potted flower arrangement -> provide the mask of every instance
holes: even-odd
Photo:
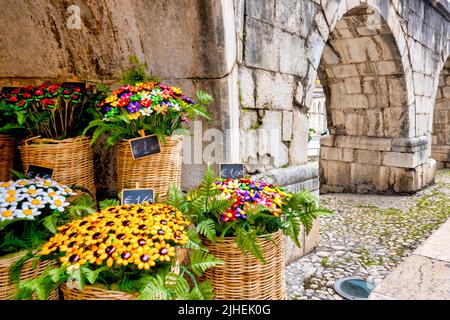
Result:
[[[202,185],[185,195],[177,188],[171,186],[168,203],[179,208],[196,226],[198,231],[202,236],[203,243],[215,257],[224,260],[224,265],[210,269],[205,274],[205,278],[213,282],[215,299],[285,299],[285,284],[284,273],[285,261],[284,234],[288,236],[300,247],[299,236],[303,226],[309,232],[315,219],[321,214],[330,213],[327,209],[320,207],[315,196],[306,190],[293,194],[286,192],[282,188],[263,181],[245,178],[239,179],[216,179],[213,171],[210,166],[204,175]]]
[[[197,103],[185,95],[179,88],[164,84],[147,75],[143,66],[134,61],[135,64],[132,69],[124,73],[122,78],[125,83],[98,104],[98,117],[86,128],[85,133],[93,129],[91,145],[103,134],[108,135],[104,144],[106,148],[117,145],[117,189],[134,188],[137,183],[144,188],[154,188],[161,201],[165,201],[170,183],[180,186],[182,154],[182,135],[186,130],[188,123],[197,116],[210,119],[206,107],[212,101],[212,97],[205,92],[199,91]],[[133,139],[156,134],[161,145],[159,153],[137,160],[133,158],[129,142]]]
[[[92,110],[96,102],[97,95],[93,93],[90,87],[86,88],[86,84],[70,83],[46,83],[36,86],[19,87],[1,93],[0,133],[8,133],[17,138],[30,138],[23,141],[19,147],[23,168],[25,172],[30,164],[53,168],[53,174],[52,179],[70,185],[76,184],[86,189],[95,197],[95,191],[93,169],[92,151],[89,145],[89,139],[80,135],[92,118]]]
[[[188,229],[190,223],[178,210],[168,205],[159,203],[155,204],[144,203],[133,205],[121,205],[106,207],[99,212],[82,219],[58,228],[58,233],[45,244],[40,253],[43,259],[56,259],[59,267],[50,269],[39,278],[22,282],[19,297],[28,297],[36,291],[42,299],[60,285],[65,300],[106,300],[165,299],[212,299],[212,287],[209,281],[200,283],[197,278],[207,269],[223,263],[206,252],[195,250],[190,251],[190,264],[185,264],[177,254],[182,247],[199,248],[199,238],[192,229]]]
[[[57,227],[72,219],[92,212],[92,200],[86,196],[75,198],[75,194],[71,189],[52,180],[36,178],[31,180],[21,179],[14,181],[0,182],[0,300],[13,299],[16,293],[16,286],[19,279],[25,279],[36,278],[46,267],[49,263],[40,261],[34,257],[35,252],[55,233]],[[57,299],[57,292],[52,292],[50,299]]]

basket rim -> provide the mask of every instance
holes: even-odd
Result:
[[[180,141],[183,140],[184,135],[172,135],[170,136],[164,136],[166,142],[171,143],[171,142],[175,143]],[[142,138],[140,137],[136,137],[134,138],[128,139],[124,139],[120,140],[117,144],[121,144],[126,143],[128,144],[130,140],[135,140],[133,139]],[[149,136],[153,136],[151,135],[146,135]]]
[[[68,138],[60,140],[49,138],[43,138],[39,136],[29,138],[25,139],[20,142],[20,147],[32,145],[34,144],[34,145],[46,143],[58,144],[71,143],[83,141],[89,141],[91,138],[88,136],[79,136],[71,138]]]
[[[278,229],[278,230],[272,233],[268,233],[266,234],[260,235],[257,237],[258,239],[267,240],[267,238],[271,236],[275,236],[283,234],[282,230],[280,229]],[[220,236],[216,236],[216,243],[218,243],[233,240],[233,242],[236,237],[237,236],[228,236],[223,238],[223,240]],[[211,243],[215,244],[212,242],[203,235],[199,235],[202,240],[204,239]]]
[[[116,295],[124,295],[133,296],[137,298],[139,295],[138,293],[134,293],[134,294],[123,291],[112,290],[108,290],[98,286],[85,284],[83,290],[76,288],[70,288],[68,287],[66,282],[65,282],[61,284],[61,290],[83,292],[88,291],[100,291]]]

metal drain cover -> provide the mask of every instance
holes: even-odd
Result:
[[[362,278],[356,277],[347,277],[338,280],[335,282],[334,289],[338,294],[347,299],[352,300],[364,300],[368,298],[370,294],[376,286],[374,284]]]

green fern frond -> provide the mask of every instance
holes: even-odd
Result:
[[[251,253],[259,260],[264,264],[266,263],[261,247],[258,242],[257,230],[251,229],[248,231],[242,228],[238,228],[236,231],[236,242],[237,244],[243,252],[245,254]]]
[[[200,251],[192,251],[190,258],[190,266],[192,270],[196,275],[200,277],[207,269],[220,265],[222,265],[225,263],[221,260],[216,258],[212,255],[206,252]]]
[[[204,235],[207,239],[214,243],[216,242],[216,233],[215,224],[214,220],[210,219],[207,219],[202,221],[197,224],[197,230],[200,234]]]

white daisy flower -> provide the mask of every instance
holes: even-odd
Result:
[[[14,207],[10,207],[8,208],[0,208],[0,221],[2,221],[11,219],[15,218],[15,212],[16,208]]]
[[[40,188],[38,188],[34,185],[32,185],[30,186],[24,190],[24,193],[28,194],[30,196],[35,197],[43,194],[44,192],[44,190]]]
[[[55,209],[61,212],[65,211],[64,210],[64,207],[67,207],[70,203],[65,201],[66,199],[65,197],[59,196],[54,196],[49,203],[51,209]]]
[[[36,208],[40,209],[44,208],[47,202],[46,202],[42,196],[38,196],[34,198],[29,197],[27,200],[30,206]]]
[[[152,114],[154,112],[152,108],[151,107],[147,108],[143,108],[138,111],[144,116],[148,116]]]
[[[33,208],[28,205],[23,204],[22,209],[17,209],[15,210],[15,214],[17,218],[21,218],[34,219],[34,217],[39,215],[40,213],[37,208]]]
[[[0,207],[6,207],[17,206],[18,202],[19,201],[20,201],[24,198],[14,193],[15,194],[10,194],[6,193],[1,197],[0,198]]]

